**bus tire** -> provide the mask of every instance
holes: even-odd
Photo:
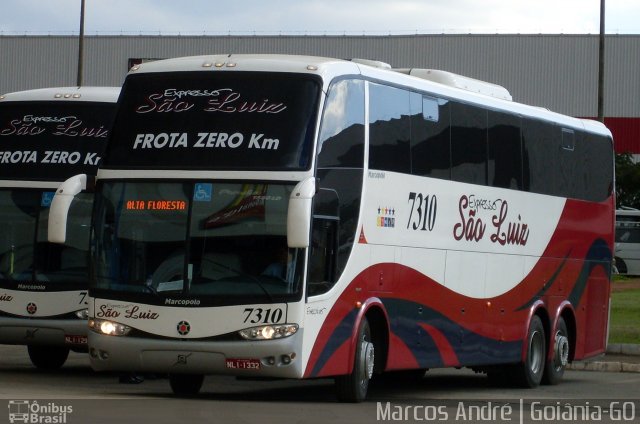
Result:
[[[181,396],[192,396],[198,394],[203,384],[204,379],[204,375],[200,374],[169,374],[169,383],[174,394]]]
[[[63,366],[67,359],[69,354],[69,349],[65,347],[30,345],[29,345],[27,347],[30,359],[33,365],[39,369],[48,370],[52,370],[57,369]]]
[[[546,340],[544,328],[540,317],[534,315],[530,322],[526,340],[526,353],[524,362],[517,365],[514,370],[514,383],[521,387],[532,388],[539,386],[545,369],[546,347]]]
[[[618,257],[614,257],[614,274],[627,274],[628,272],[627,266],[623,259],[622,259]]]
[[[568,332],[566,324],[563,318],[561,316],[558,320],[554,338],[552,341],[553,356],[552,360],[547,361],[542,381],[543,384],[554,385],[558,384],[562,379],[568,361],[570,350],[570,345]]]
[[[372,340],[370,327],[366,318],[363,318],[359,326],[353,370],[351,374],[337,377],[335,379],[336,392],[338,400],[342,402],[362,402],[366,397],[370,380],[373,374],[375,354],[375,349]]]

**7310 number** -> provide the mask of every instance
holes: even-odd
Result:
[[[421,193],[411,192],[409,194],[408,202],[412,205],[407,224],[407,229],[410,229],[424,231],[432,231],[435,225],[437,213],[437,197],[434,195],[425,195]]]
[[[245,316],[244,323],[261,324],[277,324],[283,319],[284,315],[282,308],[269,308],[265,309],[261,308],[245,308],[243,312],[244,312]]]

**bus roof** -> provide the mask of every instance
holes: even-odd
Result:
[[[393,84],[422,90],[435,94],[517,114],[533,117],[552,122],[571,128],[582,130],[611,137],[611,132],[599,121],[576,118],[554,112],[544,108],[513,102],[507,89],[498,85],[442,71],[422,69],[395,69],[385,63],[372,60],[355,59],[349,60],[311,56],[260,54],[224,54],[192,56],[148,62],[132,67],[130,74],[184,71],[238,71],[303,73],[321,76],[326,84],[336,77],[344,75],[361,75],[375,80],[386,81]]]
[[[81,101],[113,103],[117,102],[120,91],[120,87],[94,87],[62,87],[35,89],[8,93],[0,96],[0,102],[17,101]]]

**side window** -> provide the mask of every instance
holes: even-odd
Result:
[[[324,108],[318,146],[318,167],[362,167],[364,160],[364,82],[360,80],[341,80],[331,86]]]
[[[447,100],[418,95],[421,114],[412,114],[411,137],[411,154],[412,174],[444,179],[450,179],[451,154],[450,149],[450,119],[449,104]],[[412,93],[412,111],[416,102]]]
[[[451,111],[451,143],[452,161],[451,178],[455,181],[483,185],[487,185],[487,111],[475,106],[460,103],[452,102]]]
[[[364,155],[365,114],[364,91],[365,83],[361,80],[341,80],[331,85],[324,109],[319,140],[316,176],[318,181],[318,192],[314,198],[313,211],[312,242],[309,259],[307,296],[320,295],[331,289],[340,276],[349,258],[354,241],[359,212],[363,177]]]
[[[559,184],[561,188],[559,193],[561,196],[573,198],[584,198],[586,186],[586,175],[581,171],[586,169],[581,162],[584,154],[582,146],[576,144],[575,135],[574,131],[566,128],[561,128],[557,135],[558,135],[557,141],[559,145],[556,149],[559,155]]]
[[[528,119],[523,121],[522,126],[523,156],[523,162],[524,184],[525,189],[531,192],[558,196],[562,195],[560,188],[560,182],[558,173],[559,165],[559,148],[558,141],[560,129],[552,124],[541,121]]]
[[[582,143],[585,153],[586,158],[584,162],[584,166],[587,180],[587,185],[586,200],[602,202],[609,197],[613,190],[613,144],[609,138],[585,132],[582,136]]]
[[[369,139],[370,143],[369,150],[369,168],[406,173],[410,173],[411,167],[410,148],[409,144],[410,138],[410,92],[401,89],[370,83],[369,98]]]
[[[310,251],[308,270],[308,295],[312,296],[324,293],[331,289],[337,280],[338,276],[338,268],[337,264],[338,256],[339,207],[338,193],[334,190],[320,188],[314,199],[313,216]]]
[[[490,186],[497,187],[515,189],[523,189],[522,174],[522,146],[520,134],[520,118],[517,116],[495,111],[488,111],[488,181]]]

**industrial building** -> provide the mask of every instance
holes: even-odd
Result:
[[[297,54],[343,58],[363,58],[380,60],[399,68],[423,68],[440,69],[499,84],[508,89],[515,101],[535,105],[576,117],[597,117],[598,35],[417,35],[360,36],[262,36],[148,36],[87,36],[84,42],[84,85],[121,85],[128,69],[133,64],[145,60],[205,54],[236,53],[262,53]],[[0,93],[52,86],[68,86],[76,84],[78,54],[78,38],[73,36],[0,36]],[[613,131],[617,152],[640,154],[640,35],[607,35],[605,39],[605,97],[604,104],[605,124]]]

